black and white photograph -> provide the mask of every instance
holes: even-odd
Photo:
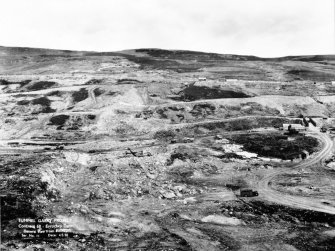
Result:
[[[208,251],[335,251],[335,0],[0,0],[0,251]]]

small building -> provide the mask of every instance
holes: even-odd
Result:
[[[218,134],[213,138],[217,140],[222,140],[223,138],[223,136]]]
[[[235,82],[239,80],[236,79],[226,79],[226,82]]]
[[[8,145],[11,146],[19,146],[20,143],[18,142],[8,142]]]
[[[283,130],[290,131],[288,130],[304,131],[306,130],[306,127],[300,124],[283,124]]]
[[[198,80],[201,81],[206,81],[208,79],[205,77],[199,77]]]
[[[194,138],[190,138],[187,137],[183,138],[182,142],[185,143],[193,143],[194,142]]]
[[[243,188],[245,189],[240,189],[240,196],[243,197],[249,197],[258,196],[258,192],[256,191],[251,190],[253,189],[249,189]]]
[[[58,150],[64,150],[64,145],[57,145],[55,149]]]
[[[326,133],[327,131],[327,127],[323,126],[322,128],[321,126],[320,132]]]
[[[331,81],[332,86],[335,86],[335,81]]]
[[[309,123],[307,119],[309,119],[304,117],[303,118],[303,122],[305,126],[305,127],[309,127]]]

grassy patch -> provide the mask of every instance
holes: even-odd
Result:
[[[268,117],[255,117],[253,118],[251,117],[249,118],[233,119],[229,121],[209,122],[202,122],[195,125],[191,125],[183,127],[180,131],[181,134],[188,137],[194,137],[198,135],[213,135],[230,131],[240,131],[249,130],[266,127],[273,127],[277,128],[281,127],[285,123],[289,123],[293,124],[296,123],[300,123],[301,120],[282,118],[272,117],[274,118]]]
[[[62,96],[62,92],[60,91],[53,91],[49,93],[48,92],[47,96],[54,96],[61,97]]]
[[[0,181],[2,193],[3,195],[1,201],[1,218],[2,230],[7,229],[2,234],[3,239],[10,239],[15,238],[14,234],[17,230],[17,218],[34,218],[37,216],[39,205],[35,200],[38,196],[43,195],[48,196],[48,184],[41,181],[38,172],[33,168],[43,163],[50,161],[50,157],[45,155],[38,155],[23,156],[17,156],[9,155],[0,159]]]
[[[110,91],[106,94],[110,96],[115,96],[121,93],[117,92]]]
[[[34,99],[30,102],[34,105],[50,106],[51,102],[47,97],[41,97],[39,98]]]
[[[41,97],[39,98],[38,98],[31,100],[31,104],[34,105],[41,105],[43,107],[41,111],[39,112],[44,113],[51,113],[57,111],[55,110],[50,107],[51,101],[46,97]]]
[[[100,84],[104,81],[101,79],[92,79],[88,81],[84,84],[87,85],[93,85]]]
[[[127,59],[137,64],[141,65],[140,69],[155,69],[166,70],[170,70],[181,73],[186,72],[194,72],[198,70],[202,67],[201,65],[196,63],[192,64],[183,64],[178,61],[174,60],[162,59],[158,59],[147,57],[139,57],[127,55],[124,55]]]
[[[238,119],[230,121],[224,122],[218,122],[205,124],[201,125],[203,127],[210,130],[214,130],[218,128],[222,129],[226,131],[234,131],[247,130],[264,127],[279,127],[283,125],[285,123],[294,123],[294,122],[285,118],[249,118],[245,119]]]
[[[165,141],[171,141],[176,135],[176,133],[172,130],[159,130],[161,131],[157,131],[154,135],[154,139]]]
[[[29,105],[30,103],[30,101],[26,100],[20,100],[22,101],[18,101],[17,104],[18,105]]]
[[[216,109],[216,107],[214,105],[205,103],[203,104],[198,104],[194,105],[193,109],[189,112],[195,117],[205,117],[209,115],[213,115]]]
[[[260,104],[253,102],[246,102],[248,103],[243,103],[239,106],[221,105],[220,106],[218,110],[221,112],[225,113],[227,118],[232,117],[244,116],[253,115],[280,115],[280,111],[276,109],[265,106],[263,106]]]
[[[27,100],[22,100],[17,102],[17,105],[23,106],[28,105],[39,105],[42,107],[40,111],[36,112],[37,113],[51,113],[57,111],[50,107],[51,103],[51,101],[46,97],[42,97],[34,99],[33,99],[29,101]]]
[[[93,91],[95,96],[97,97],[103,94],[104,93],[106,92],[104,90],[99,88],[95,88]]]
[[[313,70],[307,69],[294,69],[287,71],[287,75],[291,76],[292,77],[297,80],[303,80],[322,81],[330,81],[334,79],[335,78],[335,74],[332,74],[320,71]]]
[[[72,94],[73,102],[76,103],[77,103],[84,100],[88,98],[89,94],[88,96],[88,90],[84,88],[82,88],[78,91],[77,91]]]
[[[222,90],[218,88],[210,88],[206,86],[196,86],[192,85],[187,87],[180,92],[179,97],[173,98],[172,97],[173,100],[184,101],[192,101],[206,99],[211,99],[230,98],[243,98],[250,97],[244,93],[230,90]]]
[[[58,84],[56,82],[48,81],[40,81],[38,82],[37,82],[27,87],[28,90],[31,91],[35,91],[47,89],[52,87]]]
[[[170,157],[167,161],[167,166],[172,165],[175,160],[178,159],[183,161],[190,160],[193,162],[198,162],[201,157],[201,156],[197,150],[198,149],[188,148],[184,146],[179,146],[178,148],[174,150],[174,151],[170,156]]]
[[[86,116],[88,117],[87,118],[90,120],[94,120],[96,117],[96,115],[90,114]]]
[[[32,81],[30,80],[26,80],[17,82],[9,81],[2,79],[0,79],[0,85],[5,85],[18,84],[22,87],[30,83]]]
[[[243,145],[243,148],[247,151],[256,153],[261,156],[268,157],[272,157],[284,159],[291,159],[298,158],[304,149],[310,153],[314,152],[317,146],[318,146],[318,142],[316,138],[305,136],[296,136],[292,142],[285,136],[278,134],[268,135],[256,134],[253,135],[236,135],[231,137],[231,140],[235,143]]]
[[[124,78],[126,79],[118,79],[117,82],[119,84],[130,84],[143,83],[143,82],[136,79],[130,79]]]
[[[50,119],[50,125],[54,125],[63,126],[70,117],[71,116],[65,115],[59,115],[55,116],[51,118]]]

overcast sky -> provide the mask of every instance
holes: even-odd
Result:
[[[82,50],[113,51],[135,48],[149,48],[182,49],[233,54],[243,54],[269,57],[274,56],[313,54],[334,54],[334,0],[0,0],[0,45]]]

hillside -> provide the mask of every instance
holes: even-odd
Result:
[[[113,52],[96,52],[0,47],[0,179],[2,243],[0,249],[45,250],[224,250],[292,250],[329,250],[334,248],[335,215],[334,138],[335,118],[335,63],[335,55],[290,56],[279,58],[262,58],[251,56],[209,53],[182,50],[138,49]],[[27,218],[33,221],[51,219],[69,231],[34,233],[30,236],[17,224]],[[243,192],[246,188],[254,190],[250,198],[244,197]]]
[[[279,80],[283,81],[300,80],[323,81],[330,81],[334,79],[334,66],[335,56],[328,55],[320,56],[316,55],[310,56],[294,56],[278,58],[261,58],[253,56],[227,55],[189,51],[172,51],[156,49],[141,49],[116,52],[82,52],[58,50],[0,47],[0,53],[1,57],[0,66],[1,73],[6,74],[18,74],[41,73],[45,74],[70,73],[74,71],[81,71],[91,73],[95,72],[99,70],[99,64],[105,64],[112,63],[114,57],[119,56],[133,63],[138,64],[141,69],[148,70],[152,69],[156,70],[169,70],[178,73],[185,73],[200,72],[204,75],[211,75],[211,77],[216,79],[225,78],[235,78],[249,80]],[[52,69],[47,68],[52,65]],[[105,68],[105,73],[109,69]]]

